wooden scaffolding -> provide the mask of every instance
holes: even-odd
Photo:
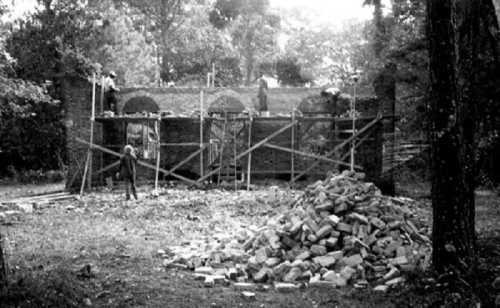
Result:
[[[200,107],[199,118],[178,118],[169,116],[151,115],[95,116],[95,80],[93,89],[90,141],[76,137],[76,141],[88,147],[88,152],[82,179],[81,193],[83,193],[85,181],[91,187],[93,178],[117,167],[121,156],[120,150],[124,144],[95,144],[94,139],[94,121],[101,122],[104,131],[109,123],[122,126],[122,131],[127,131],[127,126],[131,123],[140,123],[148,129],[152,123],[156,134],[155,161],[139,159],[137,164],[154,172],[155,193],[158,191],[159,176],[172,177],[184,182],[190,186],[201,187],[208,183],[234,182],[234,188],[250,187],[253,176],[260,175],[287,175],[291,185],[306,176],[319,172],[325,174],[327,170],[334,170],[351,168],[362,170],[362,165],[356,162],[354,154],[358,148],[368,141],[374,141],[381,146],[381,140],[375,132],[384,117],[380,114],[374,117],[346,118],[333,117],[327,114],[315,115],[305,115],[292,111],[289,116],[262,117],[249,114],[233,114],[205,115],[203,90],[200,94]],[[199,135],[191,140],[174,141],[162,139],[168,123],[181,120],[199,124]],[[183,148],[183,157],[167,168],[162,164],[165,148],[173,150]],[[199,166],[196,177],[181,175],[178,171],[197,159]],[[100,169],[93,171],[92,157],[96,152],[100,152]],[[318,138],[317,130],[327,131],[328,136],[318,135],[323,138]],[[104,155],[115,158],[105,160]]]

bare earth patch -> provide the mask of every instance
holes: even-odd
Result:
[[[274,187],[248,192],[244,191],[234,192],[215,190],[206,191],[177,189],[165,189],[158,199],[149,196],[150,187],[142,187],[139,201],[125,202],[122,192],[96,192],[77,201],[64,201],[39,209],[11,225],[0,226],[0,232],[8,238],[5,242],[11,274],[11,286],[0,299],[9,306],[34,307],[79,307],[88,305],[98,307],[338,307],[401,307],[402,298],[408,298],[417,305],[424,302],[425,294],[389,293],[379,294],[368,291],[358,291],[347,288],[334,290],[330,289],[311,288],[287,294],[278,293],[273,290],[258,290],[254,300],[244,298],[240,292],[231,286],[226,287],[204,288],[203,283],[195,280],[190,272],[164,268],[157,251],[183,242],[210,236],[220,232],[231,232],[240,226],[261,225],[273,214],[279,212],[302,192]],[[498,196],[478,196],[478,230],[482,233],[498,236],[500,211],[500,202]],[[500,265],[499,259],[492,255],[490,248],[488,263]]]

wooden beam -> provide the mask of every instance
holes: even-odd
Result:
[[[161,122],[159,121],[154,121],[157,138],[156,149],[156,160],[155,181],[155,185],[154,194],[155,196],[159,195],[158,187],[159,175],[160,160],[161,150],[160,144],[161,142],[161,138],[160,134],[161,128]],[[149,135],[148,138],[149,140]]]
[[[220,185],[221,171],[222,171],[223,159],[224,150],[226,143],[226,135],[228,118],[227,116],[227,112],[224,112],[224,122],[222,132],[221,144],[220,148],[219,159],[219,168],[218,172],[217,185]]]
[[[178,147],[184,146],[189,147],[187,146],[195,147],[199,147],[200,145],[200,143],[198,142],[186,142],[182,143],[162,143],[159,145],[164,146],[180,146]],[[206,143],[202,143],[203,145],[208,144]]]
[[[95,144],[90,144],[89,142],[79,138],[74,139],[80,143],[85,144],[91,146],[91,148],[93,148],[117,157],[121,157],[122,155],[116,152]],[[159,167],[159,171],[164,174],[168,174],[178,179],[195,186],[200,186],[200,184],[195,181],[174,173],[169,173],[169,171],[165,169]],[[146,162],[140,161],[138,161],[138,164],[144,167],[154,170],[157,168],[153,165]]]
[[[236,158],[238,160],[247,155],[264,144],[266,143],[273,138],[282,133],[298,122],[296,121],[285,126],[271,134],[267,137],[258,142],[248,149],[238,155]],[[197,180],[200,182],[204,180],[210,176],[218,172],[221,168],[221,166],[219,166],[219,167],[213,170],[204,176]]]
[[[313,122],[310,122],[312,123],[308,123],[306,127],[301,131],[302,135],[301,135],[299,143],[300,142],[304,142],[304,141],[308,136],[309,138],[308,131],[317,123]]]
[[[237,141],[236,134],[234,134],[233,137],[233,148],[234,166],[234,182],[235,192],[237,189],[237,157]],[[235,129],[234,125],[233,128],[234,129]]]
[[[77,169],[75,173],[73,175],[70,180],[67,184],[67,187],[70,188],[71,188],[73,184],[76,179],[77,175],[81,172],[82,172],[82,167],[79,160],[75,159],[77,165]]]
[[[202,152],[203,152],[207,145],[203,145],[201,148],[189,155],[189,156],[169,170],[168,169],[168,174],[165,175],[167,176],[173,173],[173,172],[179,168],[184,165]]]
[[[295,153],[293,152],[291,152],[291,164],[290,170],[291,178],[292,180],[294,175],[295,169]],[[294,124],[291,128],[291,150],[294,151],[295,151],[295,126]],[[291,121],[294,122],[295,120],[295,108],[292,108],[292,110]],[[293,184],[292,182],[289,184]]]
[[[202,89],[200,92],[200,136],[199,145],[200,149],[202,149],[204,145],[203,139],[204,134],[203,119],[203,107],[204,93]],[[204,161],[203,150],[201,150],[200,153],[200,176],[203,176],[204,170]]]
[[[100,114],[102,115],[104,111],[104,84],[105,78],[103,75],[101,78],[101,84],[100,101]]]
[[[95,121],[96,101],[96,76],[94,72],[93,76],[92,85],[92,98],[91,102],[92,104],[91,109],[90,130],[90,142],[92,145],[94,138],[94,125]],[[88,189],[90,190],[92,185],[93,171],[93,154],[90,148],[89,150],[89,160],[88,181]]]
[[[330,151],[325,154],[326,157],[330,156],[359,136],[364,133],[369,129],[379,122],[382,118],[381,114],[380,114],[364,127],[357,132],[353,135],[345,140],[340,144],[336,146]],[[292,179],[292,182],[294,182],[317,166],[318,165],[320,161],[315,161],[307,168],[299,174]]]
[[[85,164],[84,171],[80,188],[80,196],[82,196],[84,191],[84,188],[86,180],[88,169],[89,161],[90,151],[87,151],[86,159]]]
[[[252,157],[252,153],[251,151],[248,155],[247,162],[247,191],[251,190],[250,189],[251,179],[251,165]],[[252,134],[252,116],[253,115],[249,114],[248,131],[248,148],[252,147],[251,146]]]
[[[332,159],[325,156],[316,155],[311,153],[301,152],[303,151],[294,150],[289,148],[283,147],[268,143],[266,143],[262,146],[282,151],[287,152],[298,155],[328,162],[341,165],[350,166],[350,164],[342,162],[342,161]],[[358,165],[354,166],[358,169],[362,169],[362,167]]]
[[[117,161],[102,168],[95,172],[96,175],[100,174],[109,170],[116,167],[120,164],[120,160]]]

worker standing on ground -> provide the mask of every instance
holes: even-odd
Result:
[[[108,110],[113,111],[116,115],[117,111],[117,102],[116,93],[120,91],[119,88],[116,87],[115,83],[116,75],[112,70],[104,80],[103,87],[105,95],[105,99],[106,103],[105,106],[106,110]]]
[[[136,164],[137,158],[131,145],[126,145],[124,148],[124,154],[120,160],[120,172],[116,175],[125,181],[126,200],[130,200],[130,189],[133,195],[136,200],[138,199],[136,191],[135,181],[136,175]]]

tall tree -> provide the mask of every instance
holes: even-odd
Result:
[[[368,30],[367,32],[368,24],[355,21],[349,21],[343,24],[342,30],[336,31],[330,28],[324,27],[318,29],[294,28],[289,29],[290,35],[285,48],[285,55],[297,58],[304,72],[310,72],[314,79],[320,83],[335,83],[339,86],[343,86],[349,84],[352,76],[357,70],[369,71],[372,64],[375,61],[371,47],[367,42]]]
[[[85,6],[79,2],[67,0],[38,0],[44,7],[24,20],[20,20],[7,40],[6,45],[7,52],[15,58],[17,63],[15,67],[17,77],[36,82],[41,84],[48,80],[54,82],[56,89],[58,86],[58,79],[68,73],[81,75],[86,78],[93,67],[82,52],[94,48],[95,28],[93,22],[94,18],[87,11]],[[57,92],[52,93],[56,98],[60,98]]]
[[[94,16],[95,24],[94,46],[84,51],[86,56],[94,63],[98,63],[102,71],[106,72],[112,70],[116,72],[118,76],[118,83],[126,87],[142,85],[141,86],[153,85],[159,78],[159,69],[157,63],[155,45],[154,41],[146,31],[141,31],[140,27],[136,27],[134,22],[133,15],[129,16],[127,8],[117,5],[111,0],[90,1],[85,10],[97,12]]]
[[[365,0],[364,5],[372,5],[374,8],[373,19],[374,27],[374,31],[373,48],[375,56],[380,59],[382,52],[384,48],[385,28],[383,19],[382,2],[381,0]]]
[[[174,38],[174,36],[180,27],[185,16],[185,5],[188,0],[151,0],[146,3],[142,0],[116,0],[120,2],[127,4],[139,11],[145,18],[145,27],[155,34],[155,38],[158,46],[159,46],[158,55],[158,62],[161,67],[161,79],[166,82],[170,81],[171,77],[169,73],[171,69],[171,64],[170,59],[173,47],[169,44]]]
[[[278,52],[277,47],[277,31],[280,25],[280,17],[269,12],[269,0],[256,0],[252,1],[234,0],[217,0],[214,4],[213,8],[210,13],[210,22],[216,27],[220,29],[227,29],[231,36],[233,45],[239,54],[242,61],[245,74],[245,84],[249,85],[255,77],[254,72],[257,67],[257,63],[262,60],[270,57]]]
[[[432,169],[433,239],[433,265],[438,272],[453,271],[463,274],[473,274],[477,261],[475,236],[474,179],[475,174],[474,159],[477,102],[479,97],[477,82],[479,74],[479,45],[482,3],[489,0],[427,0],[428,19],[427,19],[430,66],[430,134]]]
[[[170,72],[171,78],[178,83],[183,84],[204,84],[206,81],[206,73],[212,71],[212,65],[215,64],[217,72],[224,70],[227,74],[229,69],[228,65],[235,64],[223,58],[234,57],[238,54],[233,50],[231,43],[231,39],[212,25],[209,20],[209,6],[201,5],[191,5],[187,11],[189,13],[179,30],[182,35],[176,36],[171,43],[175,47],[171,53],[170,64],[171,62]],[[236,77],[237,75],[223,77],[219,74],[218,73],[216,82],[221,81],[226,84],[232,77]],[[240,80],[234,80],[235,83]],[[238,68],[239,63],[236,63]]]

